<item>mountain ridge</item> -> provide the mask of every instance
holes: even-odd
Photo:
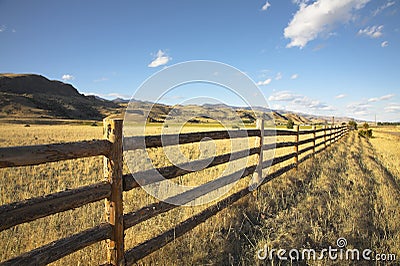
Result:
[[[0,117],[5,118],[15,117],[32,118],[50,118],[71,119],[94,120],[99,120],[121,107],[117,104],[109,101],[103,101],[98,99],[94,96],[86,96],[82,94],[70,84],[65,83],[57,80],[50,80],[41,75],[35,74],[18,74],[6,73],[0,75]]]
[[[245,123],[254,123],[256,117],[261,115],[270,120],[273,118],[276,125],[284,125],[290,118],[297,124],[323,124],[331,121],[331,117],[311,115],[285,111],[279,111],[264,107],[238,107],[216,104],[206,104],[188,107],[182,106],[171,106],[159,103],[155,104],[144,101],[134,101],[130,104],[128,99],[117,98],[111,101],[92,95],[85,95],[80,93],[76,88],[69,84],[56,80],[50,80],[42,75],[34,74],[26,74],[0,73],[0,118],[22,118],[49,119],[53,118],[64,119],[100,120],[109,115],[123,113],[126,107],[131,104],[131,110],[137,115],[141,116],[148,115],[150,122],[164,122],[170,112],[173,108],[182,114],[193,114],[193,118],[191,121],[199,123],[209,121],[213,114],[218,119],[224,119],[229,113],[229,109],[235,110]],[[346,122],[352,118],[342,117],[337,119],[336,123]],[[153,107],[150,113],[146,112],[152,105]]]

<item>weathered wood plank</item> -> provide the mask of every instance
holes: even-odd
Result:
[[[86,157],[103,155],[107,155],[111,147],[111,143],[106,140],[94,140],[90,141],[86,141],[52,144],[15,147],[6,147],[0,148],[0,168],[21,166],[36,165],[45,163]]]
[[[202,132],[197,132],[176,134],[164,135],[157,135],[141,136],[125,137],[123,141],[125,151],[126,150],[132,150],[139,149],[143,148],[143,143],[145,143],[146,148],[152,148],[168,146],[180,144],[186,144],[200,141],[204,139],[217,140],[226,139],[230,139],[250,137],[256,137],[260,135],[260,131],[256,129],[251,129],[247,130],[212,131]]]
[[[173,228],[127,251],[125,254],[127,264],[130,265],[145,257],[188,232],[211,217],[215,215],[222,210],[230,206],[240,199],[244,197],[250,193],[247,187],[237,192],[209,207],[197,214],[182,222]],[[269,175],[264,179],[262,184],[264,184],[295,167],[293,165],[289,165]]]
[[[319,135],[321,136],[316,136],[315,139],[316,140],[323,138],[325,138],[325,135]]]
[[[78,188],[55,193],[40,197],[33,198],[22,201],[0,206],[0,231],[2,231],[16,225],[23,223],[28,222],[53,214],[80,207],[86,204],[101,200],[109,196],[111,192],[111,186],[107,181],[98,183]]]
[[[294,153],[296,154],[294,158],[294,163],[296,166],[296,171],[298,168],[298,158],[299,152],[298,154],[299,142],[299,126],[294,126],[296,127],[295,129],[296,133],[294,143],[295,141],[294,149]]]
[[[278,142],[276,143],[272,143],[266,144],[263,146],[263,150],[278,149],[278,148],[291,147],[295,145],[295,142]]]
[[[276,157],[272,159],[267,160],[263,162],[263,169],[264,169],[270,166],[274,166],[275,165],[283,162],[293,158],[297,156],[295,155],[298,154],[294,152],[292,153],[278,157]]]
[[[315,131],[311,130],[301,130],[300,132],[299,130],[299,135],[304,135],[311,134]]]
[[[186,163],[175,166],[169,166],[161,168],[153,169],[148,170],[135,173],[135,177],[131,174],[127,174],[123,175],[123,183],[124,191],[128,191],[139,186],[136,180],[139,179],[141,180],[141,185],[146,185],[162,181],[165,179],[170,179],[190,173],[195,171],[189,169],[196,169],[195,165],[203,165],[208,162],[209,162],[209,158]],[[240,151],[216,156],[204,169],[210,168],[219,165],[232,161],[250,156],[256,154],[260,152],[260,147],[255,147],[248,150],[244,150]],[[160,177],[159,174],[161,174],[164,178]]]
[[[313,129],[313,155],[315,156],[316,141],[316,126],[314,125],[312,129]]]
[[[234,182],[239,179],[247,176],[254,173],[256,169],[256,165],[245,167],[244,171],[239,171],[234,173],[214,180],[206,183],[181,194],[172,197],[162,202],[153,203],[138,210],[124,215],[124,226],[125,230],[139,223],[149,219],[179,206],[171,204],[165,202],[178,202],[181,204],[185,204],[210,192],[223,187]],[[241,175],[238,177],[239,173]]]
[[[97,242],[111,238],[112,228],[111,224],[105,223],[68,237],[55,241],[11,259],[0,263],[1,266],[8,266],[37,265],[35,266],[46,265],[60,259],[70,254],[86,247]]]
[[[325,128],[323,127],[320,129],[316,129],[315,132],[317,133],[326,131],[325,130]]]
[[[276,136],[292,136],[296,135],[296,131],[286,130],[277,129],[276,132]]]
[[[312,146],[308,147],[307,147],[303,149],[301,149],[298,153],[299,155],[311,150],[313,150],[314,147]]]
[[[317,144],[316,143],[315,148],[316,148],[320,146],[326,144],[323,142],[321,142]]]
[[[298,142],[299,147],[301,145],[303,145],[314,141],[314,139],[312,138],[308,138],[310,139],[306,139]]]

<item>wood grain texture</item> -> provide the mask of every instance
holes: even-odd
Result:
[[[85,141],[53,144],[29,146],[13,147],[6,147],[0,148],[0,168],[21,166],[36,165],[51,162],[94,156],[107,155],[111,147],[111,143],[106,140],[94,140],[90,141]]]
[[[104,128],[104,137],[112,143],[111,149],[107,157],[104,158],[104,176],[111,185],[111,194],[105,201],[105,212],[107,221],[113,228],[111,237],[107,242],[108,246],[107,261],[110,265],[124,265],[124,236],[123,213],[123,188],[122,175],[123,161],[122,138],[122,133],[123,119],[109,119],[105,118],[103,122]]]
[[[186,133],[165,135],[161,136],[162,135],[137,136],[129,137],[124,138],[123,142],[124,150],[131,150],[147,148],[151,148],[162,147],[180,144],[185,144],[202,141],[204,139],[210,139],[214,140],[229,139],[241,138],[252,137],[259,137],[260,131],[256,129],[250,129],[248,130],[240,130],[218,131],[200,132]]]
[[[141,185],[146,185],[162,181],[165,179],[170,179],[190,173],[195,172],[189,169],[193,169],[197,165],[204,165],[205,162],[209,162],[208,157],[207,159],[197,160],[179,165],[175,166],[170,166],[143,171],[132,174],[123,175],[124,191],[128,191]],[[210,168],[219,165],[232,161],[247,157],[256,154],[260,152],[260,147],[256,147],[248,150],[244,150],[240,151],[216,156],[212,160],[204,169]],[[140,178],[140,185],[135,181]],[[163,177],[163,178],[159,176],[160,173]]]
[[[83,205],[103,199],[109,196],[111,192],[111,186],[107,181],[98,183],[78,188],[55,193],[22,201],[0,206],[0,231],[2,231],[16,225],[23,223],[28,222],[53,214],[65,211],[83,206]]]
[[[46,265],[60,259],[70,254],[86,247],[97,242],[111,238],[112,227],[109,223],[105,223],[65,238],[54,241],[46,245],[23,254],[14,258],[0,263],[1,266],[8,266],[37,265],[35,266]]]
[[[181,204],[185,204],[210,192],[223,187],[249,175],[253,174],[256,169],[256,164],[245,168],[241,171],[236,172],[232,174],[228,175],[222,177],[206,183],[200,186],[194,188],[183,193],[172,197],[162,202],[153,203],[138,210],[124,215],[124,220],[125,230],[139,223],[180,206],[167,203],[168,202],[178,202]]]
[[[173,228],[153,238],[148,240],[129,250],[125,254],[127,264],[130,265],[145,257],[188,232],[211,217],[215,215],[222,210],[230,206],[240,199],[251,193],[248,188],[244,188],[211,206],[199,213],[180,223]],[[269,175],[263,180],[263,184],[268,182],[293,168],[295,165],[289,165]]]

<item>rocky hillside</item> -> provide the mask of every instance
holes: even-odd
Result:
[[[30,74],[0,74],[0,118],[58,118],[71,119],[94,120],[99,120],[111,113],[115,113],[121,107],[116,103],[99,99],[93,96],[86,96],[79,93],[72,85],[64,83],[60,81],[50,80],[40,75]]]
[[[69,84],[54,80],[50,80],[40,75],[30,74],[0,74],[0,119],[61,119],[100,120],[109,115],[114,114],[120,114],[124,112],[129,101],[124,99],[117,99],[110,101],[94,96],[86,96],[78,92],[78,90]],[[146,116],[150,122],[164,122],[172,109],[180,117],[184,118],[190,117],[190,123],[214,123],[218,121],[229,121],[232,117],[232,110],[234,110],[244,123],[254,123],[257,116],[263,116],[272,123],[272,118],[276,125],[285,125],[289,119],[293,120],[295,124],[309,124],[318,123],[322,124],[331,121],[331,117],[326,117],[314,116],[303,114],[272,110],[262,107],[257,107],[252,110],[250,108],[232,107],[224,105],[216,105],[210,104],[186,106],[171,106],[160,104],[153,104],[149,102],[134,101],[131,105],[130,115],[136,116],[141,120]],[[336,118],[335,123],[346,121],[347,118]],[[152,106],[151,113],[147,113]]]

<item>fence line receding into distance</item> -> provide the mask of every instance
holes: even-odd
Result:
[[[77,188],[0,206],[0,232],[19,224],[28,222],[57,213],[77,208],[90,203],[105,199],[106,203],[106,221],[92,228],[58,240],[0,263],[0,265],[45,265],[97,242],[107,240],[107,265],[129,265],[141,259],[189,231],[206,220],[251,192],[247,187],[232,194],[197,214],[176,225],[171,229],[128,250],[124,249],[124,230],[158,215],[179,207],[165,202],[157,202],[128,213],[123,213],[123,192],[139,187],[131,174],[123,175],[122,169],[123,161],[123,144],[126,149],[132,150],[140,147],[137,143],[144,140],[148,148],[168,145],[169,136],[164,137],[162,144],[160,135],[148,136],[138,136],[122,138],[122,120],[105,118],[104,123],[104,139],[56,144],[0,148],[0,168],[35,165],[51,162],[94,156],[104,156],[104,167],[105,181]],[[298,166],[298,164],[322,151],[345,135],[348,130],[346,126],[332,126],[300,131],[298,126],[293,130],[265,130],[263,121],[257,121],[257,129],[249,129],[226,131],[214,131],[179,134],[179,144],[198,142],[207,137],[215,140],[220,139],[239,138],[245,135],[259,138],[257,147],[245,150],[215,156],[206,169],[255,154],[259,155],[258,164],[247,166],[241,173],[241,179],[256,173],[260,176],[263,168],[292,160],[291,163],[267,175],[261,184],[263,184]],[[184,202],[190,202],[196,198],[223,187],[237,180],[235,173],[216,179],[176,196]],[[168,166],[136,173],[149,184],[160,181],[151,174],[158,170],[167,180],[191,173],[188,167]],[[277,148],[293,147],[293,152],[273,159],[263,161],[262,151]],[[279,142],[265,145],[263,139],[274,135],[279,136],[293,136],[293,141]],[[306,135],[312,137],[300,140],[299,135]],[[313,151],[300,159],[300,155]],[[187,163],[198,163],[201,160]],[[306,147],[301,148],[305,144],[310,144]],[[170,139],[177,137],[172,135]]]

